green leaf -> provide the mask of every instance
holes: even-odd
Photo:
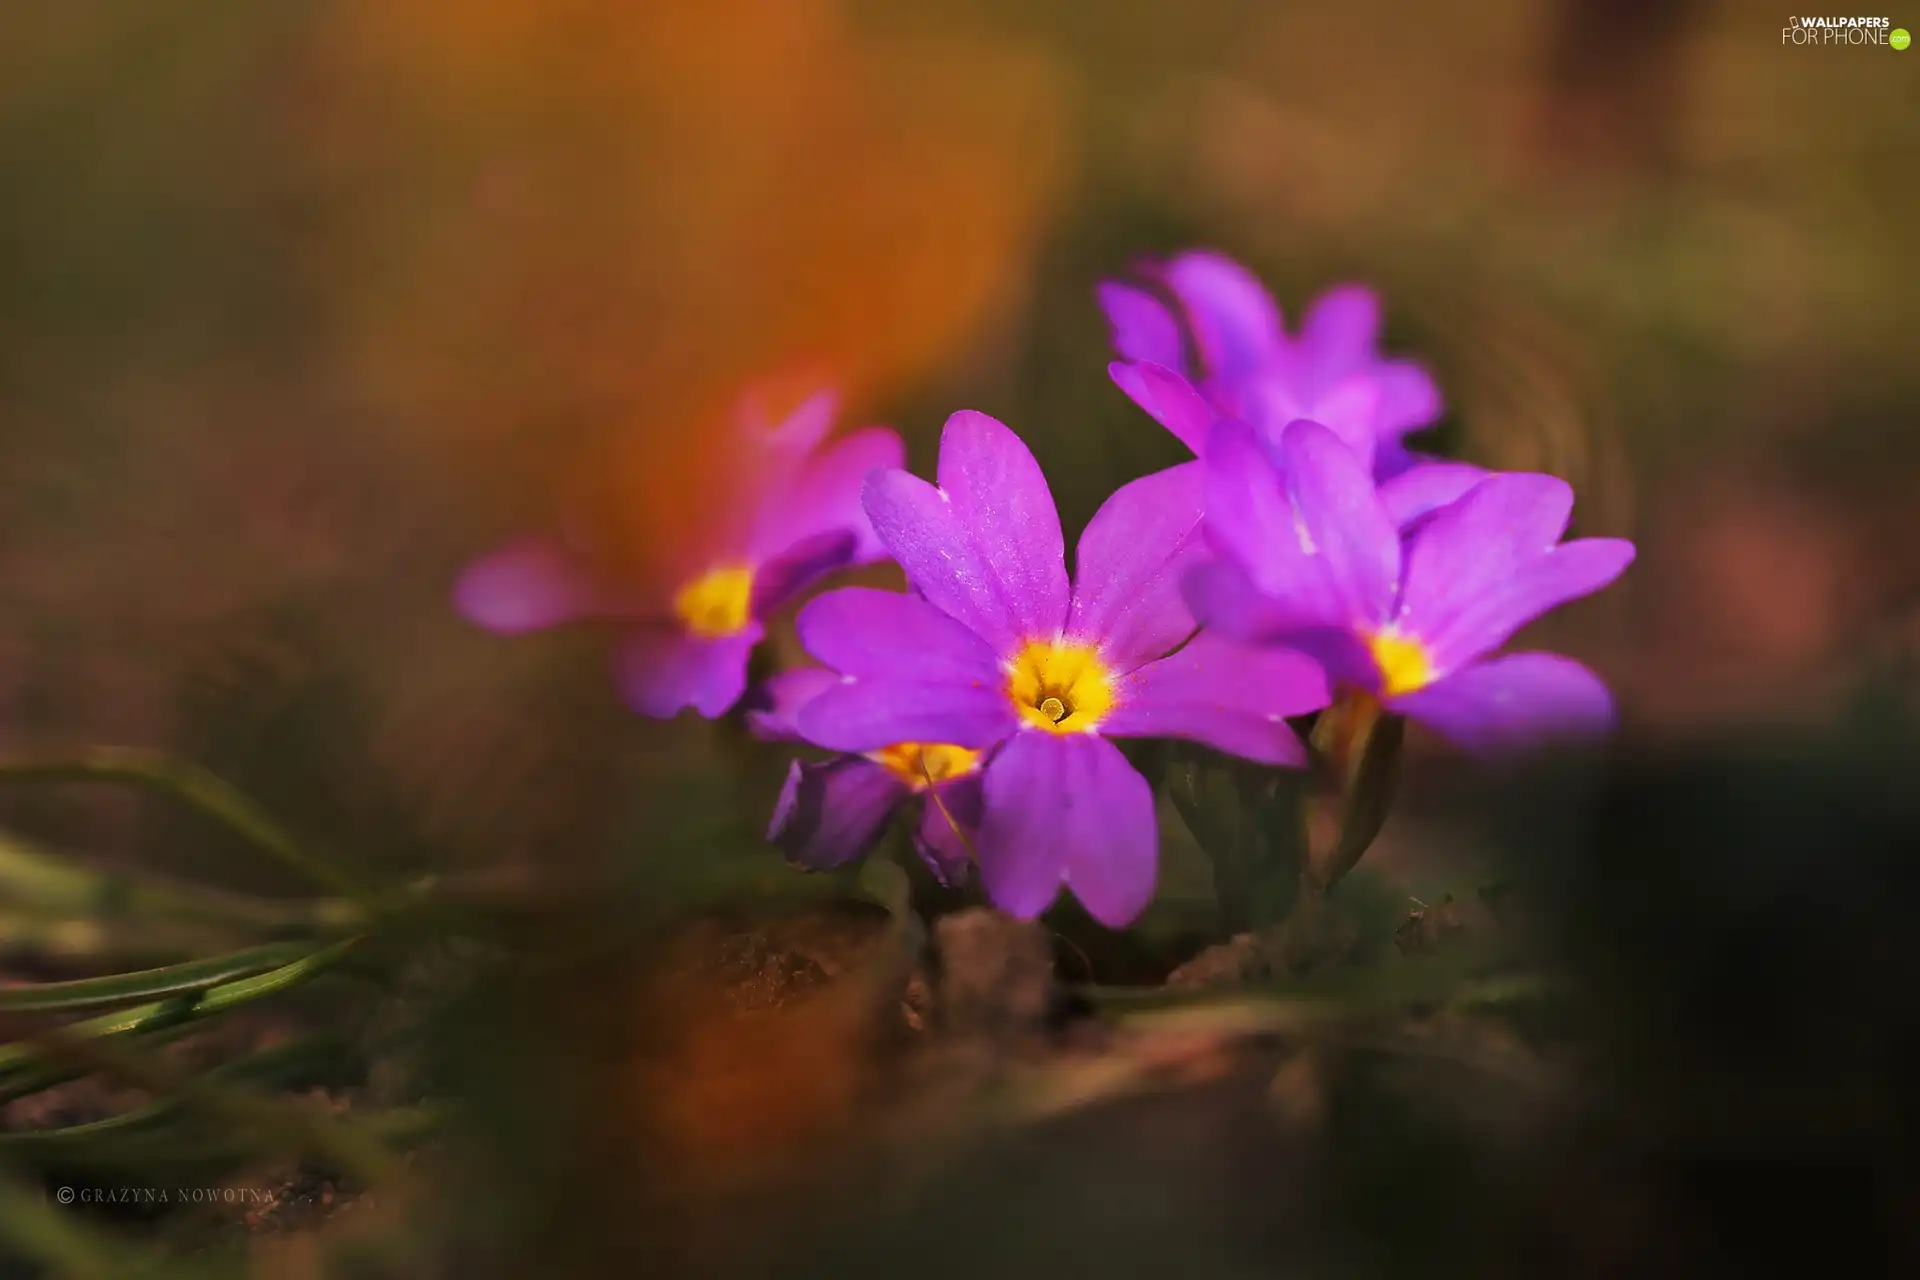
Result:
[[[189,1108],[181,1098],[172,1097],[102,1120],[44,1130],[30,1130],[0,1134],[0,1155],[48,1161],[112,1162],[116,1140],[156,1131],[173,1136],[167,1122]],[[351,1045],[342,1037],[323,1034],[267,1049],[213,1069],[205,1078],[208,1088],[232,1085],[272,1089],[290,1088],[338,1074],[351,1055]]]
[[[150,877],[99,870],[39,849],[11,835],[0,833],[0,903],[0,951],[51,954],[86,958],[105,966],[158,962],[209,950],[224,950],[260,936],[335,936],[364,929],[368,915],[358,904],[339,898],[300,900],[264,899]]]
[[[361,940],[356,937],[304,955],[299,959],[266,972],[213,986],[192,994],[176,996],[64,1026],[57,1033],[60,1039],[110,1039],[148,1031],[167,1029],[189,1021],[196,1021],[302,984],[340,962]],[[56,1054],[47,1047],[29,1042],[0,1043],[0,1093],[6,1088],[8,1073],[39,1064]]]
[[[309,944],[281,943],[165,967],[71,981],[27,985],[0,989],[0,1012],[24,1012],[70,1010],[195,994],[216,986],[286,966],[313,952]]]
[[[158,1245],[144,1244],[92,1224],[81,1215],[54,1207],[40,1189],[27,1185],[6,1171],[0,1171],[0,1240],[13,1255],[40,1263],[47,1275],[76,1280],[211,1280],[204,1267],[168,1261]],[[215,1274],[240,1275],[237,1270]]]
[[[1166,778],[1169,797],[1212,864],[1224,928],[1232,934],[1266,927],[1286,918],[1299,894],[1306,849],[1301,822],[1301,782],[1295,774],[1230,757],[1191,744],[1171,744]]]
[[[202,812],[270,856],[327,889],[363,903],[370,901],[370,895],[352,876],[308,851],[245,795],[211,773],[195,765],[160,754],[131,749],[102,747],[86,750],[73,757],[20,757],[0,759],[0,783],[43,781],[85,781],[130,783],[163,793]]]

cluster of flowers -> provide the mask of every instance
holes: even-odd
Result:
[[[833,570],[890,558],[906,573],[908,593],[844,587],[811,600],[797,616],[799,640],[820,666],[781,673],[755,694],[748,720],[760,736],[830,749],[833,760],[793,764],[769,836],[805,867],[838,866],[869,851],[904,804],[921,804],[914,840],[926,863],[947,883],[973,873],[1001,909],[1031,919],[1067,886],[1095,918],[1118,928],[1139,916],[1154,891],[1158,849],[1152,789],[1110,739],[1187,739],[1273,766],[1304,766],[1307,751],[1287,720],[1326,708],[1337,693],[1368,697],[1473,751],[1608,729],[1613,705],[1600,679],[1572,660],[1542,652],[1490,656],[1535,617],[1611,583],[1633,559],[1633,545],[1613,538],[1563,541],[1574,501],[1569,485],[1549,475],[1496,473],[1411,453],[1403,438],[1439,420],[1441,396],[1423,368],[1379,355],[1377,297],[1351,285],[1321,296],[1291,335],[1272,297],[1247,270],[1220,255],[1194,251],[1144,269],[1140,282],[1100,287],[1116,353],[1113,382],[1196,454],[1195,460],[1122,486],[1081,534],[1069,577],[1061,526],[1045,476],[1017,434],[984,413],[959,412],[945,423],[934,484],[904,471],[899,437],[871,427],[822,448],[834,403],[820,396],[777,425],[744,414],[742,447],[762,459],[757,483],[734,495],[699,556],[659,583],[614,587],[578,552],[553,542],[520,542],[473,565],[456,592],[469,619],[507,633],[592,617],[632,624],[617,665],[630,704],[647,715],[722,714],[745,696],[747,661],[768,616]]]

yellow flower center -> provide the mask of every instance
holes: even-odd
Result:
[[[930,782],[936,784],[971,772],[977,767],[980,752],[948,744],[900,743],[869,753],[869,758],[882,765],[913,789],[924,789]]]
[[[1382,631],[1368,637],[1367,644],[1381,675],[1383,695],[1391,697],[1415,692],[1431,683],[1437,676],[1431,657],[1418,639],[1389,631]]]
[[[1066,641],[1029,641],[1008,667],[1007,694],[1021,716],[1032,725],[1056,733],[1091,732],[1115,703],[1115,681],[1092,646]]]
[[[751,618],[751,603],[754,575],[750,567],[727,567],[713,570],[685,585],[675,596],[673,606],[676,614],[694,635],[708,639],[717,639],[735,635],[745,629]]]

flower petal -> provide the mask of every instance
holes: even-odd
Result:
[[[1375,495],[1372,479],[1358,457],[1327,428],[1305,420],[1287,426],[1272,457],[1248,428],[1229,420],[1215,426],[1206,454],[1206,537],[1216,552],[1238,564],[1260,591],[1282,604],[1301,626],[1351,627],[1371,624],[1390,613],[1401,565],[1398,535]]]
[[[1293,596],[1303,597],[1289,614],[1304,614],[1306,621],[1321,621],[1334,610],[1316,592],[1318,576],[1300,571],[1291,510],[1278,472],[1252,427],[1230,418],[1215,424],[1202,457],[1205,511],[1203,531],[1211,550],[1238,569],[1254,590],[1267,592],[1291,605]]]
[[[1382,434],[1377,437],[1374,459],[1374,475],[1377,484],[1383,484],[1424,463],[1440,461],[1439,459],[1418,454],[1410,450],[1398,439]]]
[[[910,583],[935,605],[1007,655],[1030,637],[1055,634],[1064,622],[1069,599],[1062,532],[1050,491],[1033,455],[1012,431],[983,413],[963,412],[950,416],[943,433],[936,488],[902,471],[879,472],[868,479],[865,503],[877,536],[905,571]]]
[[[1490,474],[1483,469],[1470,464],[1455,462],[1418,462],[1379,484],[1378,491],[1380,501],[1391,519],[1404,535],[1410,527],[1435,511],[1460,499]]]
[[[1441,519],[1435,519],[1410,550],[1408,566],[1410,599],[1422,566],[1430,580],[1419,589],[1431,592],[1434,583],[1504,578],[1514,564],[1540,555],[1557,544],[1567,528],[1575,499],[1570,485],[1555,476],[1530,473],[1500,473],[1487,478]]]
[[[1058,735],[1035,731],[1016,735],[990,762],[985,776],[985,810],[978,845],[982,883],[991,901],[1020,919],[1034,919],[1051,904],[1063,880],[1098,921],[1119,928],[1136,918],[1152,897],[1156,877],[1157,829],[1151,788],[1112,743],[1092,734]]]
[[[772,416],[786,389],[770,384],[749,386],[734,402],[730,425],[737,443],[724,460],[730,470],[724,493],[702,515],[702,550],[709,555],[722,554],[725,558],[759,560],[785,548],[761,549],[758,531],[769,511],[778,511],[777,500],[791,492],[832,425],[839,408],[839,394],[830,388],[817,391],[780,419]]]
[[[1304,654],[1282,648],[1250,648],[1205,631],[1178,652],[1138,669],[1123,680],[1117,709],[1102,723],[1101,732],[1114,737],[1180,738],[1204,743],[1223,751],[1273,765],[1304,766],[1306,749],[1284,719],[1321,709],[1331,702],[1327,676],[1318,663]]]
[[[1604,684],[1592,671],[1570,659],[1549,653],[1520,653],[1469,666],[1420,691],[1388,701],[1393,710],[1422,723],[1469,751],[1489,754],[1554,739],[1593,737],[1611,731],[1615,717],[1613,698]]]
[[[763,565],[754,573],[750,614],[757,618],[764,618],[777,611],[826,576],[852,564],[858,539],[852,530],[833,530],[814,535],[789,547],[784,554]]]
[[[1162,268],[1163,279],[1185,309],[1205,369],[1211,377],[1235,378],[1260,366],[1284,343],[1281,311],[1262,283],[1246,268],[1217,252],[1197,251],[1178,255]]]
[[[1208,431],[1218,415],[1197,389],[1173,368],[1153,363],[1130,363],[1114,362],[1107,367],[1113,382],[1141,408],[1197,454],[1203,450]]]
[[[884,833],[888,821],[910,790],[882,766],[860,757],[848,756],[821,763],[792,762],[766,837],[780,848],[789,860],[810,870],[826,870],[846,864],[870,852]]]
[[[1424,641],[1441,671],[1451,670],[1497,646],[1527,622],[1559,604],[1599,589],[1619,575],[1634,556],[1630,542],[1596,539],[1555,546],[1570,520],[1574,493],[1564,481],[1545,475],[1515,473],[1492,475],[1455,502],[1434,513],[1410,543],[1397,623]]]
[[[1443,399],[1430,373],[1416,362],[1402,360],[1386,360],[1374,364],[1369,373],[1380,395],[1376,405],[1375,432],[1383,438],[1392,438],[1425,428],[1438,421],[1443,411]]]
[[[828,388],[814,392],[782,418],[775,420],[769,410],[769,395],[774,389],[770,386],[752,386],[737,399],[734,414],[735,427],[748,442],[798,462],[811,454],[826,436],[839,410],[839,396],[836,390]]]
[[[1350,626],[1332,626],[1297,612],[1292,603],[1261,594],[1242,570],[1226,561],[1213,561],[1195,567],[1187,573],[1183,591],[1200,625],[1224,639],[1253,646],[1281,646],[1305,654],[1318,664],[1333,682],[1372,688],[1379,675],[1368,650]]]
[[[780,672],[764,681],[752,694],[745,718],[751,735],[765,741],[804,741],[796,722],[799,709],[821,693],[842,683],[840,675],[823,667],[799,667]]]
[[[958,886],[970,878],[973,867],[972,846],[976,846],[984,806],[983,781],[979,774],[970,774],[938,783],[925,798],[922,816],[913,833],[914,848],[941,884],[948,887]]]
[[[1369,472],[1358,455],[1329,430],[1311,421],[1289,425],[1280,438],[1277,459],[1294,517],[1296,545],[1321,566],[1330,587],[1356,622],[1383,616],[1397,592],[1402,553],[1395,528],[1380,504]]]
[[[846,435],[804,461],[790,483],[766,494],[749,548],[750,557],[757,562],[784,556],[797,544],[827,533],[851,533],[854,539],[847,563],[870,563],[885,556],[861,504],[865,478],[875,470],[899,468],[904,465],[904,447],[898,434],[886,427],[869,427]]]
[[[1303,618],[1284,601],[1262,594],[1245,571],[1229,560],[1211,560],[1191,567],[1183,577],[1183,594],[1199,625],[1243,643],[1272,643],[1305,626],[1314,625],[1315,618]]]
[[[1305,362],[1317,384],[1327,385],[1368,369],[1374,362],[1381,321],[1379,296],[1364,286],[1349,284],[1330,288],[1311,304],[1303,319],[1299,343]]]
[[[845,675],[961,685],[1000,683],[998,656],[980,637],[921,598],[905,593],[850,586],[819,596],[804,607],[795,621],[800,642],[815,659]]]
[[[605,593],[589,570],[565,547],[553,540],[529,538],[512,543],[474,562],[460,575],[453,592],[456,607],[471,623],[500,634],[518,634],[547,628],[589,616],[603,616],[610,611]]]
[[[848,679],[816,696],[799,710],[795,722],[805,740],[833,749],[854,752],[872,751],[903,742],[935,742],[983,750],[1013,733],[1018,721],[1006,693],[1001,689],[955,684],[941,684],[878,678],[857,680]]]
[[[1635,558],[1635,545],[1622,539],[1584,539],[1566,543],[1519,566],[1507,579],[1487,584],[1477,596],[1455,600],[1443,626],[1430,632],[1423,622],[1414,631],[1425,640],[1435,666],[1442,672],[1455,670],[1501,646],[1528,623],[1563,604],[1598,591],[1619,577]]]
[[[981,547],[990,552],[1014,612],[1027,620],[1029,635],[1058,629],[1070,600],[1063,537],[1056,507],[1045,477],[1031,451],[1015,432],[986,414],[964,410],[951,416],[945,424],[937,470],[938,485],[967,523]]]
[[[1143,290],[1115,282],[1102,282],[1097,288],[1097,298],[1109,324],[1113,349],[1125,360],[1148,362],[1175,370],[1185,369],[1185,355],[1178,323],[1171,311],[1157,299]]]
[[[1350,377],[1310,395],[1303,393],[1297,379],[1279,373],[1249,380],[1242,394],[1247,417],[1271,443],[1277,444],[1285,428],[1296,420],[1308,419],[1328,428],[1361,459],[1363,465],[1371,466],[1376,452],[1375,416],[1378,393],[1372,381],[1364,376]]]
[[[1488,478],[1430,520],[1409,545],[1400,612],[1401,623],[1432,643],[1443,637],[1460,612],[1512,577],[1520,567],[1553,548],[1567,527],[1574,501],[1571,486],[1556,477],[1529,473],[1503,473]]]
[[[715,640],[700,639],[681,631],[655,627],[635,632],[620,644],[615,654],[616,677],[630,708],[653,718],[670,718],[689,705],[706,718],[719,717],[735,704],[745,691],[748,657],[765,632],[756,622],[738,635]]]
[[[1114,672],[1125,672],[1165,654],[1193,633],[1196,625],[1181,593],[1184,574],[1207,555],[1201,527],[1204,474],[1200,462],[1191,462],[1129,482],[1111,495],[1090,520],[1076,549],[1074,594],[1067,623],[1067,634],[1098,646],[1103,662]]]

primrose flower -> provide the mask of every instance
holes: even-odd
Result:
[[[1613,723],[1613,700],[1596,675],[1570,659],[1541,652],[1487,658],[1527,623],[1557,606],[1607,586],[1629,566],[1636,549],[1624,539],[1583,539],[1561,543],[1574,504],[1571,488],[1557,477],[1496,473],[1432,515],[1404,542],[1361,460],[1332,430],[1311,421],[1292,422],[1275,441],[1236,421],[1216,426],[1206,454],[1207,540],[1221,558],[1191,571],[1186,587],[1196,615],[1206,625],[1248,642],[1286,645],[1314,655],[1336,685],[1358,689],[1470,750],[1491,751],[1548,736],[1602,732]]]
[[[1113,364],[1109,370],[1114,379],[1140,406],[1198,454],[1203,454],[1215,425],[1232,417],[1209,403],[1183,376],[1159,364]],[[1448,461],[1418,461],[1379,483],[1378,496],[1397,529],[1408,534],[1433,512],[1457,500],[1487,476],[1487,471],[1470,464]],[[1371,434],[1335,431],[1365,457],[1371,449]]]
[[[771,426],[744,400],[731,425],[738,434],[737,483],[721,495],[705,525],[664,563],[632,577],[616,574],[581,549],[555,537],[519,540],[477,561],[461,575],[453,595],[466,618],[496,633],[518,634],[572,622],[612,622],[627,633],[616,654],[616,673],[629,705],[645,715],[667,719],[688,705],[707,718],[721,715],[742,697],[750,651],[764,636],[763,620],[829,572],[883,558],[860,503],[861,485],[869,471],[900,466],[905,454],[899,437],[888,428],[867,427],[821,448],[836,409],[836,397],[823,391]]]
[[[1136,917],[1151,898],[1156,878],[1157,831],[1152,790],[1109,737],[1188,738],[1266,763],[1299,766],[1306,754],[1284,718],[1319,709],[1330,700],[1324,675],[1310,659],[1283,649],[1248,650],[1196,630],[1179,588],[1184,573],[1205,556],[1199,529],[1203,476],[1193,463],[1125,484],[1095,514],[1077,545],[1074,582],[1067,576],[1061,527],[1049,488],[1030,451],[1006,426],[980,413],[961,412],[947,420],[935,486],[901,471],[879,472],[867,481],[865,505],[880,543],[901,565],[917,595],[847,587],[819,597],[802,609],[797,626],[803,646],[842,679],[798,708],[797,728],[812,743],[849,753],[875,753],[902,743],[943,744],[984,758],[976,851],[982,886],[997,906],[1025,919],[1042,913],[1065,884],[1098,920],[1117,928]]]
[[[1432,425],[1441,416],[1441,398],[1431,376],[1415,362],[1383,358],[1377,349],[1382,310],[1376,293],[1359,285],[1337,285],[1308,308],[1297,336],[1287,334],[1279,306],[1257,278],[1243,266],[1217,253],[1193,250],[1146,270],[1172,296],[1179,314],[1144,289],[1111,281],[1100,285],[1099,297],[1122,361],[1109,369],[1120,388],[1198,453],[1204,446],[1204,432],[1196,433],[1192,402],[1169,383],[1196,384],[1204,405],[1272,433],[1298,418],[1322,422],[1362,455],[1386,481],[1421,461],[1401,444],[1402,436]],[[1189,333],[1199,366],[1191,369],[1184,344]]]
[[[793,863],[809,870],[828,870],[863,857],[877,845],[895,814],[917,798],[922,802],[921,814],[911,833],[916,851],[943,886],[962,882],[971,865],[969,850],[980,815],[980,752],[948,744],[897,743],[863,754],[844,754],[825,762],[792,762],[767,835]],[[813,697],[842,683],[839,674],[816,667],[785,671],[763,683],[746,715],[750,730],[759,738],[776,741],[805,741],[797,725],[797,711]]]

